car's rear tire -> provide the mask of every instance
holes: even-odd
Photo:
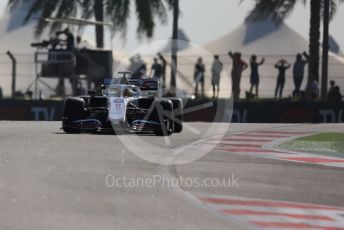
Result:
[[[154,131],[155,135],[160,136],[168,136],[172,134],[173,132],[173,122],[171,118],[173,118],[173,105],[172,101],[168,100],[156,100],[153,105],[154,110],[152,115],[154,120],[159,123],[160,123],[161,129]],[[162,124],[161,119],[162,118],[164,122]]]
[[[183,101],[180,99],[171,99],[171,100],[173,104],[173,112],[174,116],[173,119],[174,133],[181,133],[183,130],[183,123],[184,117],[183,112],[184,114],[184,108]]]
[[[172,133],[172,124],[170,120],[169,121],[168,119],[166,124],[164,124],[166,129],[165,130],[162,128],[158,130],[154,131],[154,134],[157,136],[168,136],[172,135],[173,131]]]

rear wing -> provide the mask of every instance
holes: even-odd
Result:
[[[106,86],[110,86],[112,84],[126,84],[133,85],[139,87],[141,91],[158,91],[159,87],[159,84],[157,80],[149,79],[130,79],[129,77],[128,81],[125,82],[122,80],[126,78],[105,78],[103,83],[105,87]],[[120,72],[120,74],[127,74],[127,72]]]
[[[159,84],[157,80],[149,79],[133,79],[121,78],[115,79],[117,78],[114,78],[110,79],[104,79],[104,85],[107,90],[111,85],[115,84],[116,85],[130,85],[138,87],[140,91],[141,96],[152,97],[157,97],[158,95],[159,88]],[[125,81],[127,82],[123,82],[123,79],[127,80]],[[103,92],[104,95],[107,94]]]
[[[129,84],[132,85],[139,87],[141,90],[142,91],[158,91],[158,81],[150,79],[129,79]]]

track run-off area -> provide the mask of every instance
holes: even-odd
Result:
[[[344,157],[340,154],[336,157],[327,155],[283,150],[278,148],[280,144],[296,138],[323,132],[343,132],[344,125],[338,124],[329,125],[275,124],[231,124],[227,132],[220,137],[210,136],[197,140],[187,131],[170,136],[167,148],[163,137],[141,134],[139,139],[156,147],[172,149],[198,141],[194,148],[212,147],[208,154],[193,162],[182,165],[168,166],[151,163],[135,155],[131,150],[137,148],[148,153],[156,151],[147,145],[141,146],[134,144],[128,148],[117,135],[89,134],[68,135],[61,132],[59,122],[4,122],[0,123],[0,229],[148,229],[329,229],[344,229]],[[208,123],[190,123],[185,126],[203,133],[207,130]]]

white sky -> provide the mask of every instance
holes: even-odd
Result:
[[[246,0],[241,4],[239,5],[240,0],[181,0],[181,7],[182,15],[180,21],[180,26],[188,35],[194,43],[203,44],[217,38],[222,35],[231,31],[243,23],[244,20],[249,11],[252,7],[254,1],[250,0]],[[309,6],[305,6],[299,4],[291,16],[287,19],[286,23],[306,38],[308,39],[309,29],[309,23],[310,19],[309,14]],[[331,35],[334,37],[344,50],[344,32],[342,24],[344,20],[344,6],[340,6],[337,14],[331,24]],[[128,29],[128,39],[126,43],[126,47],[134,47],[138,44],[135,33],[136,27],[136,22],[133,18],[131,28]],[[158,26],[156,33],[156,38],[167,38],[171,36],[171,18],[168,24],[163,26]],[[114,47],[120,47],[123,43],[116,40]]]
[[[254,1],[246,0],[239,5],[240,0],[181,0],[181,9],[182,13],[180,21],[180,26],[187,34],[194,43],[199,44],[203,44],[221,36],[222,35],[233,30],[243,22],[245,17],[251,8]],[[292,15],[287,19],[286,23],[306,38],[308,38],[309,24],[309,6],[304,7],[303,5],[299,4]],[[147,40],[138,41],[136,34],[136,20],[134,10],[128,27],[127,38],[125,44],[118,34],[112,44],[113,48],[130,52],[134,50]],[[342,24],[344,20],[344,6],[341,6],[331,25],[331,33],[340,45],[343,52],[344,48],[344,32]],[[171,24],[172,20],[171,17],[166,25],[158,25],[156,29],[154,39],[165,39],[171,37]],[[0,0],[0,8],[4,9],[8,0]],[[87,36],[93,36],[93,30],[86,32]]]

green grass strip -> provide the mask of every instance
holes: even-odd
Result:
[[[300,151],[319,154],[324,155],[329,155],[333,156],[344,157],[344,133],[323,133],[305,137],[304,137],[291,141],[284,143],[279,146],[280,148],[295,151]]]
[[[322,141],[337,142],[344,142],[344,133],[320,133],[322,134],[318,134],[301,138],[300,138],[296,140],[303,141],[317,141],[324,142]]]

